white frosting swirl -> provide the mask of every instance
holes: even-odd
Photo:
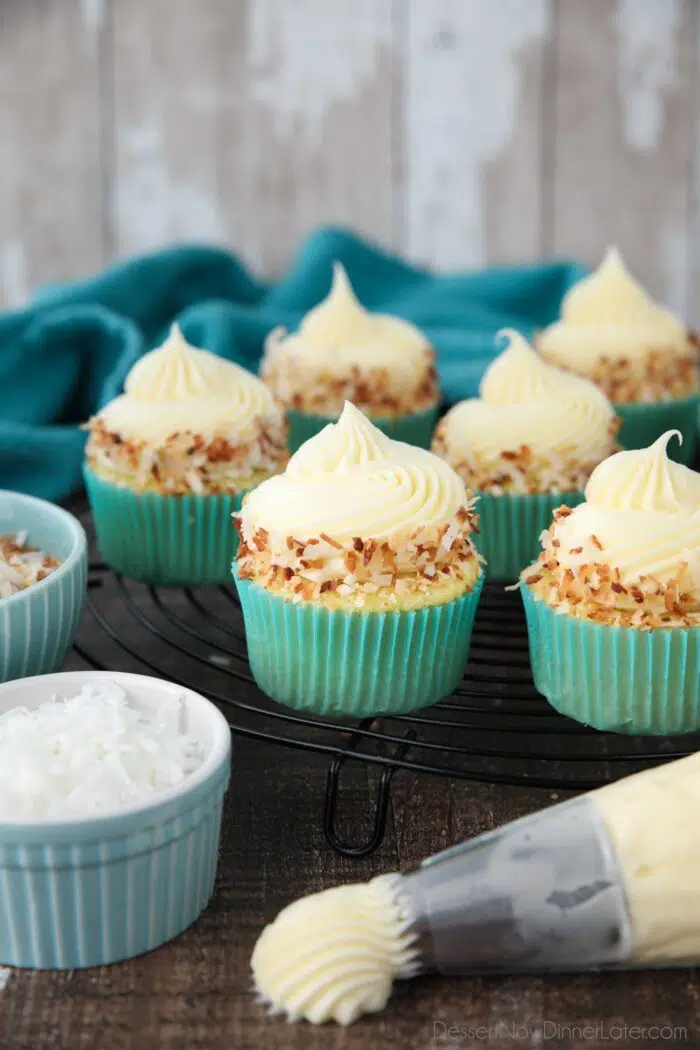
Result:
[[[689,352],[687,328],[669,312],[655,303],[629,273],[617,249],[609,248],[599,268],[574,286],[564,298],[561,310],[561,320],[545,329],[538,338],[538,349],[552,362],[587,375],[601,359],[615,360],[644,358],[652,350],[676,352],[685,357]]]
[[[413,944],[416,937],[408,932],[409,924],[396,898],[396,876],[381,876],[366,884],[340,886],[300,899],[284,909],[262,933],[252,954],[252,967],[256,990],[263,1000],[293,1021],[303,1018],[317,1025],[332,1020],[342,1025],[349,1025],[362,1015],[384,1009],[395,979],[409,977],[415,973],[418,954]]]
[[[366,311],[355,295],[342,263],[334,262],[332,288],[327,298],[307,314],[296,333],[287,336],[284,330],[273,330],[266,345],[266,354],[277,361],[281,356],[292,355],[297,362],[322,365],[327,373],[345,374],[349,365],[372,368],[386,367],[415,381],[415,368],[425,368],[426,354],[431,353],[431,347],[423,333],[411,323],[389,315]]]
[[[668,458],[665,446],[678,431],[668,431],[647,449],[620,452],[603,463],[593,472],[585,492],[587,501],[555,524],[552,535],[559,541],[557,556],[561,564],[575,569],[580,564],[594,562],[619,570],[623,585],[635,584],[644,576],[650,576],[663,585],[676,577],[684,563],[693,583],[693,593],[700,602],[700,475]]]
[[[268,389],[258,378],[232,362],[187,343],[177,325],[173,325],[169,337],[162,346],[147,353],[134,365],[125,382],[125,393],[107,405],[97,416],[109,430],[125,438],[156,445],[166,441],[174,432],[187,431],[208,437],[222,431],[233,435],[242,442],[256,437],[264,417],[281,418],[281,411]]]
[[[302,540],[325,533],[340,543],[348,543],[358,536],[367,539],[384,539],[399,530],[437,526],[451,520],[467,500],[464,483],[448,464],[429,452],[389,438],[375,427],[356,407],[347,401],[337,424],[330,424],[301,447],[291,459],[284,473],[266,481],[247,497],[240,514],[244,535],[252,534],[258,527],[269,533],[273,547],[284,544],[290,535]]]
[[[548,457],[562,450],[573,452],[580,463],[594,465],[609,454],[615,445],[612,430],[614,411],[604,394],[592,383],[548,365],[517,332],[508,329],[509,346],[490,365],[481,381],[479,398],[463,401],[452,408],[441,423],[441,431],[452,463],[475,455],[496,466],[502,453],[527,445],[535,457]]]

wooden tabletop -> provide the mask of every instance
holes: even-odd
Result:
[[[250,957],[257,935],[294,898],[341,882],[364,881],[378,873],[406,868],[440,849],[552,803],[558,796],[552,791],[465,782],[401,771],[394,776],[388,824],[382,847],[365,859],[353,860],[336,854],[325,841],[322,824],[328,757],[235,736],[232,777],[224,816],[219,869],[213,901],[198,922],[173,942],[134,961],[86,971],[56,972],[0,971],[0,1050],[286,1050],[408,1048],[544,1048],[548,1050],[610,1050],[615,1047],[700,1047],[700,981],[693,970],[572,975],[413,980],[398,987],[386,1010],[345,1030],[330,1025],[321,1029],[267,1017],[251,993]],[[366,841],[373,820],[378,769],[351,761],[344,766],[338,814],[342,836],[352,842]],[[85,615],[78,638],[111,669],[138,670],[89,615]],[[111,623],[128,615],[116,584],[112,591],[99,591]],[[142,658],[154,654],[155,641],[140,629],[132,636]],[[159,666],[176,677],[178,654],[164,647]],[[200,688],[207,688],[206,668],[196,677]],[[72,654],[66,666],[85,668]]]
[[[393,786],[391,814],[384,845],[368,859],[357,861],[338,856],[325,843],[321,822],[327,763],[318,757],[241,739],[235,743],[233,774],[224,821],[219,870],[214,899],[200,921],[170,944],[130,962],[92,970],[65,972],[12,972],[0,996],[0,1047],[4,1050],[284,1050],[463,1047],[587,1050],[617,1047],[698,1047],[700,983],[693,970],[547,977],[419,979],[400,986],[382,1015],[363,1019],[346,1031],[333,1026],[320,1029],[267,1018],[250,993],[250,956],[257,935],[282,907],[295,897],[339,882],[359,880],[410,865],[425,855],[548,803],[549,793],[397,774]],[[343,802],[347,835],[360,837],[371,809],[375,774],[362,765],[347,769]]]

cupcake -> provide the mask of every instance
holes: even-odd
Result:
[[[698,338],[670,313],[653,302],[627,270],[617,250],[611,247],[597,271],[582,280],[569,291],[562,304],[561,320],[542,331],[537,340],[538,349],[547,361],[592,380],[605,392],[623,421],[620,439],[622,446],[629,449],[646,447],[670,427],[680,429],[684,439],[682,445],[674,446],[673,457],[685,463],[692,463],[696,448],[700,379]]]
[[[330,296],[305,316],[297,332],[289,334],[282,328],[274,329],[267,338],[261,368],[261,377],[287,409],[290,426],[289,446],[293,452],[306,440],[338,418],[347,399],[359,407],[377,427],[395,439],[428,448],[437,415],[439,392],[435,369],[434,351],[425,337],[415,326],[398,318],[365,310],[356,297],[343,266],[335,262]]]
[[[574,509],[560,507],[542,538],[543,549],[536,564],[523,572],[521,589],[527,617],[534,684],[558,711],[596,728],[624,733],[665,734],[691,732],[700,728],[700,475],[667,457],[667,444],[675,432],[668,432],[647,449],[621,452],[605,461],[593,472],[585,491],[586,501]]]
[[[563,503],[573,506],[583,499],[583,489],[593,469],[616,449],[615,436],[619,423],[608,400],[594,384],[546,364],[516,331],[505,331],[509,346],[490,364],[480,384],[479,397],[456,404],[440,421],[433,442],[433,451],[447,461],[479,497],[480,530],[475,545],[485,557],[490,578],[508,581],[517,580],[522,569],[538,555],[540,534],[550,523],[553,510]]]
[[[458,474],[430,452],[389,438],[348,402],[337,424],[329,424],[295,453],[284,473],[265,482],[247,496],[237,518],[241,540],[234,572],[244,616],[250,664],[257,683],[271,698],[295,708],[356,717],[409,711],[435,702],[451,693],[463,677],[483,574],[471,537],[475,522],[472,503]]]
[[[240,506],[243,494],[284,467],[287,461],[285,412],[258,378],[231,362],[188,344],[175,324],[165,344],[141,357],[127,377],[124,394],[111,402],[89,421],[84,478],[93,513],[98,545],[105,560],[120,573],[155,584],[207,584],[227,582],[237,542],[230,523],[231,513]]]

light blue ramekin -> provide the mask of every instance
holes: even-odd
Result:
[[[125,673],[90,671],[49,675],[0,685],[0,712],[20,705],[33,708],[55,696],[62,699],[76,694],[87,683],[108,679],[124,687],[132,701],[148,711],[168,699],[184,698],[184,723],[201,739],[206,756],[202,765],[179,785],[153,796],[153,800],[87,819],[46,820],[34,819],[0,820],[0,964],[31,968],[70,969],[108,964],[148,952],[178,935],[195,921],[210,901],[215,881],[223,802],[230,775],[231,740],[228,724],[215,706],[197,693],[160,679]]]
[[[59,559],[62,564],[43,580],[7,598],[0,598],[0,682],[28,676],[45,674],[59,668],[76,632],[85,596],[87,571],[87,540],[82,526],[70,513],[55,505],[34,497],[6,490],[0,490],[0,535],[28,532],[28,543]]]

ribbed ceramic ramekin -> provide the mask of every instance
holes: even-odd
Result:
[[[240,508],[244,494],[165,495],[151,492],[142,493],[108,482],[86,467],[84,471],[84,479],[93,515],[98,547],[104,560],[119,573],[155,585],[177,586],[222,584],[230,581],[230,565],[237,549],[238,535],[231,519],[232,513]]]
[[[446,603],[413,610],[371,612],[333,610],[308,602],[296,604],[269,592],[254,582],[238,579],[234,573],[243,611],[250,666],[258,686],[273,699],[296,709],[328,715],[362,718],[382,713],[404,713],[433,704],[452,693],[462,679],[467,661],[474,619],[484,579],[483,572],[471,592]]]
[[[422,412],[393,418],[370,417],[373,424],[392,439],[426,449],[430,447],[433,431],[437,420],[438,410],[437,406]],[[295,452],[303,443],[318,433],[328,424],[337,422],[337,417],[315,415],[289,410],[287,416],[289,424],[288,445],[291,452]]]
[[[81,525],[70,513],[44,500],[7,490],[0,490],[0,535],[28,532],[27,542],[62,561],[60,567],[40,582],[9,597],[0,599],[0,682],[27,676],[45,674],[59,668],[76,632],[85,596],[87,569],[87,540]]]
[[[551,525],[554,511],[561,505],[575,506],[584,500],[583,492],[551,493],[540,493],[528,495],[510,494],[495,495],[487,492],[479,492],[476,510],[479,516],[479,533],[473,537],[476,548],[486,558],[486,573],[490,579],[506,582],[515,582],[524,568],[536,560],[541,550],[539,539],[541,533]]]
[[[545,602],[534,597],[531,589],[524,584],[521,589],[527,621],[531,663],[535,686],[556,710],[570,718],[604,731],[639,735],[668,735],[694,732],[700,729],[700,628],[661,628],[649,631],[600,624],[557,612]]]
[[[78,672],[52,675],[0,685],[0,712],[19,705],[33,708],[55,696],[65,698],[76,694],[87,683],[101,679],[117,682],[144,711],[161,705],[166,698],[183,698],[187,728],[196,734],[206,749],[204,763],[179,786],[156,794],[150,801],[84,820],[0,819],[0,964],[19,967],[69,969],[112,963],[150,951],[179,934],[196,920],[212,896],[217,864],[223,799],[230,775],[230,729],[216,706],[194,692],[158,679],[124,673]]]
[[[647,447],[668,430],[675,429],[679,430],[683,436],[683,442],[673,441],[668,446],[667,453],[670,458],[687,465],[694,461],[697,446],[699,395],[666,402],[644,403],[622,403],[614,405],[616,413],[623,421],[618,437],[619,442],[624,449],[637,449]]]

